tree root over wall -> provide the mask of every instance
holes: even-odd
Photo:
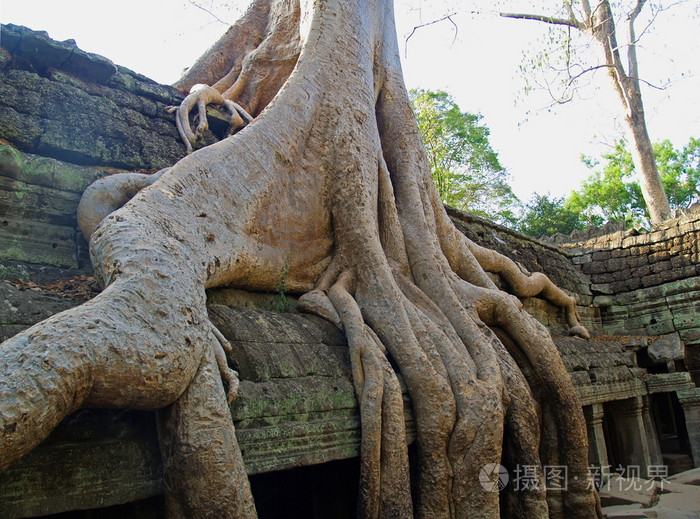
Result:
[[[191,145],[189,110],[212,101],[230,106],[238,127],[250,123],[232,137],[188,155],[97,225],[90,240],[92,262],[105,291],[82,306],[57,315],[6,341],[0,348],[0,471],[34,447],[68,414],[83,406],[159,408],[167,504],[171,517],[255,517],[255,510],[228,407],[239,382],[226,363],[227,342],[207,318],[205,288],[224,285],[273,292],[281,270],[287,266],[286,289],[301,294],[300,307],[329,319],[347,333],[362,423],[360,517],[486,518],[507,517],[591,518],[600,513],[588,470],[586,428],[575,390],[547,330],[524,311],[517,297],[542,296],[565,308],[574,333],[585,334],[576,317],[574,300],[540,274],[524,275],[511,260],[474,244],[453,227],[437,195],[402,78],[390,0],[255,0],[244,17],[190,69],[177,86],[186,91],[200,82],[209,85],[190,94],[177,115],[182,137]],[[503,496],[486,490],[479,480],[482,467],[498,463],[533,466],[541,483],[544,464],[568,467],[567,492],[545,492],[543,485]],[[396,372],[405,378],[415,412],[417,432],[417,467],[409,472],[402,399]],[[515,295],[499,291],[485,272],[496,272],[507,281]],[[120,190],[118,179],[104,189]]]

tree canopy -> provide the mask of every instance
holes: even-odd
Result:
[[[650,215],[635,174],[635,166],[625,140],[619,140],[611,152],[603,155],[602,160],[584,156],[582,159],[594,172],[582,185],[580,189],[571,193],[566,202],[566,208],[579,213],[588,224],[599,225],[611,220],[624,221],[629,225],[638,224],[649,227],[651,222]],[[688,144],[677,150],[668,139],[654,144],[653,148],[661,178],[672,209],[686,209],[700,200],[700,140],[691,137]]]
[[[518,223],[518,230],[533,237],[551,236],[558,233],[569,234],[575,230],[583,230],[585,223],[580,212],[572,209],[567,205],[565,197],[553,197],[549,194],[542,194],[535,193],[531,199],[526,205],[522,216]]]
[[[519,201],[508,184],[509,174],[499,162],[498,155],[489,142],[490,131],[482,122],[482,115],[462,111],[448,92],[417,89],[411,89],[410,97],[431,167],[432,175],[440,197],[444,203],[453,207],[483,216],[499,223],[513,225],[517,221],[516,212]]]

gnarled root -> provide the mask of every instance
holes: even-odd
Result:
[[[189,155],[196,144],[196,134],[207,128],[206,109],[207,104],[224,105],[232,113],[232,119],[228,131],[229,135],[248,124],[270,103],[290,75],[296,64],[301,48],[299,29],[300,23],[300,3],[286,0],[255,0],[242,19],[228,30],[226,34],[194,64],[174,86],[181,91],[190,93],[177,110],[176,125]],[[198,107],[199,124],[196,132],[192,132],[189,122],[189,114],[194,106]]]
[[[200,133],[208,129],[208,122],[206,112],[206,105],[216,105],[226,107],[231,115],[227,135],[231,135],[251,122],[254,118],[242,107],[233,101],[226,99],[214,88],[207,85],[199,84],[194,85],[190,93],[183,101],[179,107],[169,107],[168,111],[176,111],[176,125],[179,134],[186,148],[188,154],[193,152],[196,144],[196,134],[192,131],[189,121],[189,115],[193,108],[197,106],[198,125],[195,133]]]
[[[388,367],[386,355],[396,362],[406,381],[414,407],[418,437],[419,469],[415,507],[417,517],[497,517],[499,508],[498,492],[490,492],[479,479],[482,469],[504,462],[514,475],[526,468],[529,485],[508,494],[505,501],[513,518],[589,517],[593,495],[584,449],[587,443],[575,390],[549,336],[539,323],[522,311],[518,299],[496,291],[472,287],[453,277],[449,285],[462,302],[462,323],[453,324],[443,309],[406,277],[394,272],[394,283],[380,284],[385,292],[399,291],[378,301],[362,276],[345,270],[328,291],[328,299],[346,331],[350,348],[354,381],[361,406],[363,434],[362,464],[363,518],[392,516],[376,503],[387,501],[386,481],[401,481],[405,473],[403,457],[397,455],[392,464],[384,458],[385,450],[397,450],[396,438],[387,434],[377,406],[384,405],[383,418],[389,413],[400,420],[394,423],[401,428],[400,413],[386,402]],[[568,492],[544,492],[543,466],[556,464],[567,467],[562,485],[568,487]],[[537,405],[531,386],[545,393],[549,403],[543,410]],[[543,437],[547,446],[543,450],[540,443],[540,424],[544,421],[548,430]],[[502,438],[506,438],[506,452],[501,452]],[[324,298],[317,289],[313,298]],[[385,364],[383,379],[379,365]]]
[[[356,393],[360,403],[362,428],[360,497],[358,504],[358,516],[365,518],[394,517],[398,518],[411,516],[413,507],[411,501],[402,394],[396,375],[386,359],[384,347],[371,328],[364,323],[360,310],[351,294],[353,280],[350,272],[346,271],[331,288],[328,293],[329,299],[337,310],[346,332],[350,349],[351,362]]]
[[[440,246],[453,271],[466,281],[478,287],[493,289],[497,288],[493,281],[487,276],[486,272],[496,273],[503,278],[511,292],[520,298],[540,296],[557,306],[564,309],[570,334],[587,339],[591,336],[580,322],[576,307],[576,300],[554,284],[547,276],[541,273],[531,273],[523,271],[513,260],[493,250],[487,249],[473,242],[456,228],[451,222],[435,190],[429,190],[431,212],[434,216],[436,229],[440,242]]]
[[[165,168],[153,174],[133,173],[119,173],[101,178],[89,185],[82,194],[77,210],[78,224],[86,241],[89,241],[91,236],[97,227],[107,216],[121,207],[142,189],[152,184],[171,168]]]
[[[231,346],[208,319],[202,293],[194,287],[192,274],[171,258],[161,257],[151,268],[114,274],[111,284],[101,293],[83,305],[56,315],[4,342],[0,350],[0,472],[41,442],[62,419],[81,407],[127,407],[147,409],[172,408],[161,412],[161,447],[163,452],[168,499],[174,517],[255,517],[255,512],[241,456],[236,442],[228,404],[235,396],[238,385],[237,375],[226,363],[225,350]],[[154,256],[146,256],[140,260],[147,265]],[[171,267],[178,275],[166,275]]]
[[[580,323],[576,308],[576,300],[554,284],[547,276],[541,273],[531,273],[523,272],[519,266],[509,258],[498,253],[480,246],[465,238],[470,251],[485,271],[497,273],[503,277],[515,295],[523,298],[540,296],[565,310],[568,324],[570,328],[569,333],[586,339],[590,338],[590,334]]]
[[[213,351],[209,351],[204,356],[197,372],[185,391],[174,403],[158,413],[160,441],[168,517],[175,519],[195,517],[199,519],[254,519],[257,515],[231,417],[220,375],[221,369]]]

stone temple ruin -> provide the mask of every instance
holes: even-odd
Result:
[[[658,467],[667,467],[667,476],[700,466],[700,354],[700,213],[671,220],[652,232],[622,231],[599,235],[592,233],[547,242],[533,239],[474,216],[450,209],[450,217],[472,240],[508,256],[529,271],[544,271],[554,283],[576,297],[579,313],[594,339],[567,338],[564,314],[541,298],[526,299],[525,308],[550,329],[577,391],[587,421],[591,466],[602,475],[617,472],[625,476],[658,477]],[[0,54],[0,342],[48,316],[83,302],[94,290],[86,244],[76,225],[76,208],[82,192],[94,180],[119,170],[152,172],[175,163],[186,153],[166,106],[178,105],[183,97],[174,90],[75,47],[74,43],[53,41],[45,34],[10,25],[2,27]],[[356,498],[360,426],[345,340],[335,327],[319,318],[294,312],[274,313],[275,296],[221,288],[208,293],[212,320],[232,344],[241,380],[239,395],[231,408],[260,517],[353,517]],[[38,448],[0,476],[0,518],[35,517],[104,507],[108,517],[138,516],[158,518],[163,488],[156,426],[152,413],[126,410],[82,410],[69,418]],[[210,108],[210,131],[203,144],[219,139],[226,128],[226,117]],[[409,438],[412,442],[410,402],[405,394]]]

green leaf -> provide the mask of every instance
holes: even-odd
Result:
[[[463,112],[447,92],[415,89],[410,91],[410,98],[423,140],[437,190],[442,201],[448,205],[486,217],[499,223],[513,225],[517,222],[513,214],[520,203],[508,184],[509,174],[501,165],[489,141],[490,130],[481,122],[482,115]]]

